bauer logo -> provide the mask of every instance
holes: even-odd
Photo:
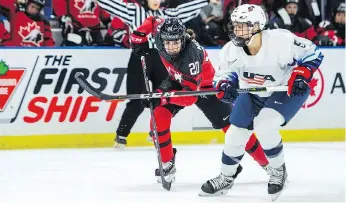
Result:
[[[32,81],[33,87],[31,90],[31,97],[28,102],[27,107],[29,113],[24,116],[24,122],[29,123],[57,121],[61,123],[66,122],[82,122],[96,114],[102,114],[106,121],[112,121],[119,101],[103,101],[89,94],[82,88],[78,84],[74,77],[77,72],[81,72],[85,76],[88,81],[100,91],[104,91],[108,93],[118,93],[120,89],[126,74],[126,68],[104,67],[92,67],[92,65],[78,66],[74,65],[85,59],[71,55],[45,55],[40,62],[40,69],[37,73],[36,79]]]
[[[9,66],[3,61],[1,61],[0,64],[0,112],[5,112],[6,108],[10,102],[12,96],[19,85],[21,80],[24,76],[25,70],[24,68],[9,68]]]
[[[322,97],[324,90],[324,78],[322,73],[320,69],[316,69],[318,70],[315,72],[311,81],[309,84],[310,90],[310,94],[306,102],[304,103],[302,108],[309,108],[314,106],[319,102]]]

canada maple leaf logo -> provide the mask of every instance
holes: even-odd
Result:
[[[309,96],[306,101],[303,105],[303,108],[308,108],[312,107],[318,103],[322,97],[323,96],[324,88],[324,78],[322,73],[320,69],[316,69],[318,70],[315,72],[313,77],[309,83],[308,83],[310,91]]]
[[[315,86],[316,87],[318,83],[318,79],[314,78],[310,81],[309,85],[310,89],[310,96],[316,96],[315,90]]]
[[[74,3],[75,8],[77,8],[80,12],[81,13],[89,13],[93,14],[97,5],[96,4],[95,0],[75,0],[75,5]]]
[[[22,41],[27,43],[31,43],[37,46],[41,46],[40,45],[43,41],[43,35],[41,31],[41,27],[35,22],[31,22],[33,23],[28,23],[27,26],[20,26],[19,34],[22,38]]]

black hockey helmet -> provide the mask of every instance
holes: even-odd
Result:
[[[337,15],[336,14],[336,13],[341,12],[345,12],[345,2],[341,2],[338,6],[333,9],[333,16]]]
[[[160,35],[159,35],[161,39],[162,43],[164,43],[164,41],[174,41],[181,40],[181,47],[180,51],[182,51],[183,50],[185,46],[186,28],[182,21],[178,18],[166,18],[164,22],[160,27],[159,29]],[[170,57],[176,57],[177,55],[178,54],[174,55],[169,54],[166,52]]]
[[[33,3],[40,6],[42,10],[42,8],[43,8],[45,4],[45,0],[28,0],[27,3],[30,4],[28,3]]]
[[[25,12],[28,16],[30,18],[35,20],[40,18],[41,12],[44,7],[45,3],[45,0],[27,0],[27,2]],[[38,6],[39,7],[37,13],[32,13],[32,12],[28,10],[28,8],[31,3],[32,3]]]
[[[341,12],[344,12],[345,14],[345,2],[341,2],[338,6],[333,9],[332,16],[332,21],[335,27],[338,31],[338,35],[343,38],[345,38],[345,24],[343,23],[339,23],[341,22],[337,23],[336,20],[336,15]]]
[[[288,4],[292,3],[296,3],[298,5],[299,4],[299,0],[285,0],[284,6],[286,6]]]

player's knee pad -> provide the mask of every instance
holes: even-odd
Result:
[[[285,121],[284,117],[278,112],[276,110],[269,108],[263,108],[258,115],[254,120],[254,130],[259,140],[262,144],[264,149],[265,148],[275,146],[281,141],[281,137],[279,133],[279,129],[281,126]]]
[[[224,152],[226,155],[230,154],[239,155],[243,154],[245,151],[245,146],[248,140],[252,133],[253,132],[249,130],[244,128],[240,128],[232,124],[226,133],[225,138],[225,143]]]

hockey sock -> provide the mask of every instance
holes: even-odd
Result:
[[[258,165],[264,166],[268,164],[269,164],[268,160],[265,155],[262,147],[257,138],[254,134],[252,134],[249,140],[246,145],[245,149],[248,154],[254,158],[254,160],[258,162],[260,164]]]
[[[245,149],[248,154],[254,158],[254,160],[258,162],[260,164],[258,165],[264,166],[268,164],[269,163],[265,155],[262,147],[257,138],[253,133],[246,145],[246,147]],[[226,133],[230,125],[225,126],[227,127],[222,128],[222,130]]]
[[[173,156],[173,151],[171,137],[170,127],[171,123],[172,115],[170,111],[164,107],[159,106],[155,108],[154,113],[155,118],[157,127],[159,143],[160,150],[162,161],[163,163],[171,161],[174,155]],[[155,138],[152,133],[153,128],[152,127],[152,122],[150,128],[153,141]]]
[[[227,125],[227,126],[222,128],[223,132],[226,133],[230,126],[231,125]]]

